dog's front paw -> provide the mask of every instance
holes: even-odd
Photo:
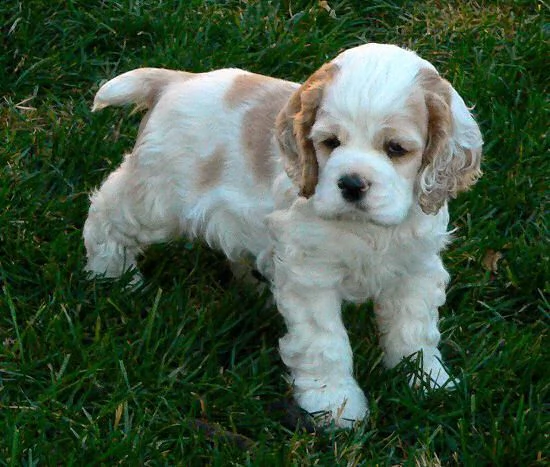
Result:
[[[321,426],[325,426],[334,422],[335,425],[342,428],[351,428],[355,422],[360,421],[368,416],[368,403],[365,395],[354,380],[351,379],[334,385],[321,385],[316,387],[300,388],[295,386],[295,399],[302,408],[314,416],[316,423]]]
[[[429,389],[438,389],[443,388],[448,390],[452,390],[456,388],[456,383],[449,375],[438,358],[436,356],[424,360],[421,370],[410,377],[409,382],[410,386],[416,388]]]

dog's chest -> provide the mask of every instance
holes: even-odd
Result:
[[[307,201],[293,204],[290,209],[278,211],[269,216],[268,225],[275,249],[285,260],[291,262],[288,266],[301,274],[313,276],[307,282],[314,283],[314,277],[326,286],[334,286],[339,289],[344,299],[359,302],[376,297],[382,289],[419,273],[433,261],[438,261],[438,253],[444,245],[446,237],[443,219],[428,218],[424,224],[413,219],[398,226],[385,227],[363,222],[321,219],[310,210]]]
[[[346,300],[362,302],[376,296],[383,287],[405,275],[412,273],[421,259],[420,250],[424,250],[423,242],[400,236],[386,229],[366,229],[359,233],[347,230],[342,231],[339,236],[340,250],[333,255],[333,261],[339,265],[340,273],[339,287],[343,296]]]

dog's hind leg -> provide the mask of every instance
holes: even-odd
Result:
[[[122,165],[106,179],[99,190],[92,194],[88,217],[84,226],[84,240],[87,252],[87,262],[86,269],[91,275],[115,278],[136,267],[136,257],[150,244],[164,242],[174,238],[181,233],[177,215],[174,214],[178,197],[170,187],[169,181],[156,177],[140,176],[139,170],[134,167],[133,156],[127,156]]]

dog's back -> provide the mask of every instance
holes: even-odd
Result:
[[[271,189],[275,177],[283,171],[278,155],[278,148],[273,138],[274,123],[277,115],[297,86],[292,83],[236,69],[225,69],[199,74],[152,68],[141,68],[121,75],[104,84],[95,97],[93,110],[129,104],[149,109],[141,124],[135,146],[117,171],[108,178],[100,190],[92,196],[92,207],[85,231],[85,238],[93,238],[105,231],[120,231],[128,244],[128,225],[135,225],[136,244],[141,245],[165,241],[183,234],[202,237],[212,246],[219,248],[230,258],[237,259],[243,254],[258,255],[266,246],[267,236],[264,218],[274,207]],[[89,269],[115,276],[135,263],[127,248],[125,255],[131,258],[124,266],[111,267],[102,263],[88,265]],[[108,226],[94,221],[104,212],[112,225]],[[89,245],[102,243],[96,238]]]

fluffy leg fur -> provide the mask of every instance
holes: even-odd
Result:
[[[440,339],[440,334],[438,328],[438,307],[445,303],[445,287],[449,277],[439,258],[435,257],[433,263],[422,268],[425,274],[411,274],[385,286],[375,306],[376,316],[380,332],[380,344],[385,353],[384,358],[386,366],[392,367],[398,364],[402,359],[422,351],[422,367],[424,375],[424,383],[431,387],[449,386],[449,377],[441,362],[441,354],[437,347]],[[413,376],[410,380],[411,385],[420,385],[418,381]]]
[[[333,420],[337,426],[350,427],[356,420],[361,420],[367,416],[368,410],[366,397],[353,377],[353,362],[352,351],[347,334],[341,319],[341,298],[336,289],[304,283],[309,279],[303,272],[308,269],[307,264],[302,263],[293,267],[291,255],[282,259],[279,252],[275,268],[274,293],[279,311],[284,317],[289,332],[280,340],[280,353],[283,361],[289,368],[293,382],[295,398],[300,406],[309,412],[323,414],[318,420],[323,425]]]
[[[84,239],[87,252],[87,261],[86,270],[93,275],[103,275],[107,277],[118,277],[128,270],[136,267],[136,256],[148,245],[169,240],[181,233],[176,216],[171,211],[172,204],[168,198],[176,196],[171,190],[167,190],[165,181],[160,179],[155,182],[155,177],[140,177],[130,154],[117,170],[108,177],[99,190],[92,195],[89,214],[84,226]]]

